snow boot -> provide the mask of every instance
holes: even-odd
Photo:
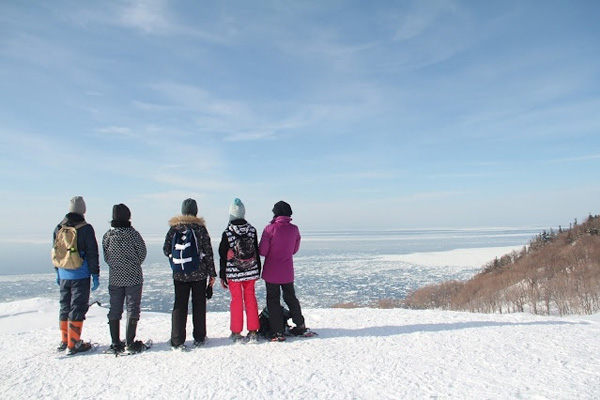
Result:
[[[302,326],[297,326],[289,330],[290,334],[294,335],[295,336],[301,336],[305,334],[308,330],[304,325],[300,325]]]
[[[126,344],[129,345],[133,344],[136,334],[138,319],[130,318],[129,317],[127,321],[126,334]]]
[[[230,336],[229,337],[234,343],[238,343],[243,341],[244,338],[240,333],[236,332],[232,332]]]
[[[143,351],[147,348],[142,341],[134,341],[136,334],[138,319],[128,318],[127,322],[126,335],[126,351],[132,354],[138,353]]]
[[[247,343],[252,344],[258,343],[258,336],[257,331],[249,331],[249,332],[246,337]]]
[[[60,351],[64,351],[67,349],[68,339],[68,321],[66,320],[59,320],[59,325],[61,333],[61,341],[59,345],[57,347],[57,351],[62,352]]]
[[[83,323],[83,321],[68,321],[68,335],[67,348],[70,349],[74,348],[75,344],[80,341]]]
[[[116,354],[121,353],[125,350],[125,343],[120,340],[120,320],[109,320],[108,325],[109,323],[109,327],[111,338],[111,345],[108,352]]]
[[[83,325],[83,321],[68,321],[68,334],[67,351],[67,355],[73,355],[77,353],[88,351],[92,348],[91,343],[85,342],[80,339]]]

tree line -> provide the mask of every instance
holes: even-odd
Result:
[[[556,311],[559,315],[576,314],[590,314],[600,311],[600,216],[590,215],[584,223],[580,224],[576,220],[566,229],[543,231],[519,251],[515,251],[493,260],[484,265],[479,273],[467,281],[448,281],[423,287],[410,293],[403,301],[403,307],[415,309],[427,309],[431,308],[448,310],[493,313],[529,312],[547,315]]]

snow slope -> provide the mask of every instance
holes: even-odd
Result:
[[[53,350],[59,340],[57,301],[36,298],[0,304],[0,399],[44,398],[57,399],[180,399],[184,398],[229,399],[419,399],[444,398],[463,399],[594,399],[600,394],[600,316],[544,317],[526,314],[490,315],[435,311],[360,309],[304,309],[308,325],[320,334],[315,338],[290,340],[284,343],[262,342],[256,345],[231,344],[228,338],[228,313],[208,313],[209,342],[206,347],[185,353],[174,352],[169,348],[170,314],[144,313],[140,322],[138,338],[152,338],[156,344],[150,351],[134,356],[117,358],[100,353],[110,344],[106,317],[107,309],[94,306],[90,309],[82,337],[99,343],[99,352],[67,357]]]

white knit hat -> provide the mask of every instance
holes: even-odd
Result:
[[[239,198],[235,198],[229,209],[229,220],[232,221],[238,219],[244,219],[245,217],[245,207],[241,200]]]

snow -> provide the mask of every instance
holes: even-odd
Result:
[[[100,344],[98,351],[67,357],[54,351],[59,340],[58,323],[58,300],[33,298],[0,304],[0,397],[4,399],[44,398],[55,399],[75,398],[82,399],[176,399],[187,398],[232,399],[420,399],[428,398],[479,399],[594,399],[600,392],[600,316],[543,317],[526,314],[478,314],[438,311],[421,311],[398,309],[304,309],[307,324],[320,334],[315,338],[293,339],[283,343],[261,342],[255,345],[232,344],[228,339],[229,315],[225,312],[208,312],[209,341],[205,347],[185,353],[173,352],[168,344],[170,329],[170,314],[143,312],[138,329],[138,339],[153,338],[155,345],[150,351],[133,356],[117,358],[101,353],[110,343],[105,309],[95,305],[90,308],[81,338]],[[188,345],[191,328],[191,319],[188,324]]]
[[[437,267],[467,267],[478,268],[493,260],[501,257],[514,251],[520,251],[523,246],[511,246],[507,247],[470,248],[462,249],[456,249],[447,251],[431,252],[421,252],[399,255],[382,255],[379,260],[388,262],[392,261],[397,262],[403,262],[411,265]]]

